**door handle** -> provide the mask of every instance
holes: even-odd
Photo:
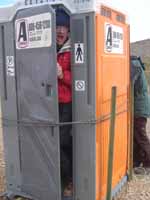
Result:
[[[51,97],[52,95],[52,85],[50,84],[46,84],[46,97]]]
[[[52,91],[52,85],[47,83],[42,82],[41,85],[41,86],[45,88],[45,93],[46,97],[51,97],[53,92]]]

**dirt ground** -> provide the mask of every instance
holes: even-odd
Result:
[[[130,183],[126,184],[119,194],[118,195],[114,200],[150,200],[150,175],[147,175],[145,172],[145,175],[136,175],[136,176],[134,175],[133,179]]]
[[[116,200],[150,200],[150,173],[146,174],[148,173],[143,169],[141,167],[142,173],[144,175],[134,175],[132,181],[126,185],[125,186],[115,199]],[[147,133],[150,138],[150,120],[149,118],[147,125]]]
[[[144,172],[142,176],[140,175],[136,176],[134,175],[133,181],[132,181],[124,186],[124,187],[121,191],[117,196],[115,199],[116,200],[150,200],[150,174],[148,175],[145,173]],[[4,174],[5,174],[4,169],[5,167],[3,157],[3,141],[2,137],[1,124],[0,127],[0,192],[3,192],[4,190],[5,183]],[[147,132],[149,133],[150,136],[150,120],[149,120],[147,128]]]

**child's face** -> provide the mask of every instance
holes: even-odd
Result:
[[[69,36],[69,31],[68,27],[64,26],[57,26],[56,29],[56,36],[57,44],[59,45],[63,45],[65,41],[66,41]]]

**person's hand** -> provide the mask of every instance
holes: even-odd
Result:
[[[57,62],[57,75],[59,79],[62,79],[63,77],[63,73],[62,68]]]

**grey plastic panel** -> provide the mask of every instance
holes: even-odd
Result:
[[[8,70],[7,69],[7,57],[10,56],[14,58],[14,63],[12,60],[12,67],[14,70],[15,64],[14,42],[14,34],[13,23],[9,22],[11,23],[0,24],[0,86],[2,110],[3,123],[4,149],[5,153],[6,169],[6,176],[7,190],[21,191],[20,190],[21,181],[20,170],[19,148],[19,144],[18,131],[16,124],[17,120],[17,111],[16,90],[16,78],[15,73],[10,75],[7,75]]]
[[[52,46],[41,48],[16,50],[16,63],[18,82],[17,80],[18,98],[19,120],[31,123],[31,126],[21,126],[19,130],[20,140],[21,161],[22,183],[22,191],[40,200],[45,200],[49,199],[58,200],[60,199],[60,179],[59,146],[59,131],[58,127],[44,127],[44,122],[58,122],[58,112],[57,89],[56,62],[56,51],[55,20],[55,16],[52,9],[47,5],[34,8],[26,9],[19,11],[16,17],[16,20],[48,12],[52,14]]]
[[[73,84],[73,121],[87,121],[95,118],[95,92],[96,88],[95,64],[95,13],[88,13],[81,15],[76,15],[72,16],[71,21],[71,31],[72,51],[73,58],[72,62]],[[86,124],[82,125],[77,125],[73,127],[74,149],[74,170],[75,192],[75,199],[80,200],[95,200],[96,194],[96,180],[95,176],[96,174],[95,170],[96,168],[95,164],[96,158],[96,154],[95,150],[96,146],[96,139],[95,124]],[[80,63],[77,62],[75,47],[78,43],[83,44],[84,62]],[[82,89],[77,87],[76,82],[78,80],[85,84],[85,88]]]

